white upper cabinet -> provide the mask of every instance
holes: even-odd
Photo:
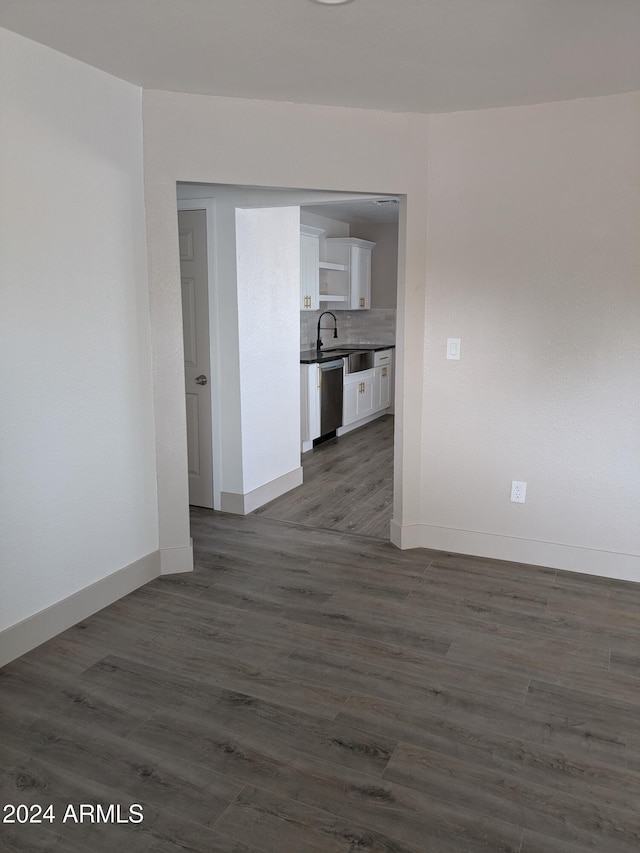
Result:
[[[353,310],[366,309],[371,308],[371,253],[375,243],[357,238],[349,237],[325,238],[326,260],[320,262],[319,302],[328,303],[330,308]]]
[[[324,233],[322,229],[301,225],[300,242],[300,310],[319,310],[319,237]]]

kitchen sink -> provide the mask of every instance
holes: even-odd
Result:
[[[340,358],[346,358],[345,370],[345,374],[351,374],[362,371],[371,369],[374,365],[374,350],[352,349],[327,349],[322,351],[325,355]]]
[[[328,349],[326,350],[322,350],[321,353],[326,356],[337,357],[335,358],[340,358],[348,356],[352,353],[352,350],[332,349]]]
[[[358,351],[353,351],[347,356],[346,369],[346,373],[350,374],[371,369],[374,365],[374,350],[360,350]]]

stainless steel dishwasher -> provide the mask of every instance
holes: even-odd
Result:
[[[333,434],[343,423],[343,359],[319,363],[321,374],[320,381],[320,439],[329,434]]]

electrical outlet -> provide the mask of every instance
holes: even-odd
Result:
[[[526,497],[526,482],[518,481],[512,481],[511,494],[511,502],[525,503]]]

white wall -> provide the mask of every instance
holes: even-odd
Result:
[[[250,493],[284,476],[298,472],[297,485],[302,481],[299,447],[300,427],[299,309],[300,265],[300,213],[298,207],[238,209],[236,213],[236,240],[240,386],[242,423],[243,494]]]
[[[408,376],[403,406],[409,415],[396,431],[397,480],[394,513],[418,523],[420,502],[417,463],[420,456],[421,378],[415,367],[423,358],[426,206],[426,161],[427,119],[423,116],[145,91],[143,95],[145,171],[157,432],[159,452],[158,470],[161,546],[182,548],[189,537],[186,473],[186,442],[181,361],[182,342],[176,214],[176,182],[296,189],[295,204],[318,203],[318,192],[407,194],[407,216],[402,219],[401,232],[403,279],[412,305],[405,317],[402,309],[398,371],[401,386],[406,357],[415,368]],[[375,140],[362,155],[362,139]],[[255,203],[278,204],[267,196]]]
[[[536,106],[431,117],[426,346],[424,369],[424,452],[421,476],[425,491],[422,544],[500,556],[640,580],[640,190],[640,97],[639,93]],[[527,481],[527,504],[510,503],[511,479]],[[462,338],[461,361],[445,361],[446,337]]]
[[[186,448],[167,441],[177,412],[183,421],[181,387],[172,358],[182,335],[172,304],[178,303],[175,192],[176,180],[362,192],[372,191],[408,196],[400,208],[394,540],[404,547],[422,545],[640,579],[638,552],[638,335],[639,113],[637,94],[530,107],[428,117],[151,92],[144,93],[145,157],[153,318],[165,344],[156,371],[159,442],[168,451],[159,474],[161,529],[187,536],[186,502],[180,497]],[[508,501],[512,478],[530,483],[525,506]],[[444,359],[446,337],[462,337],[462,361]],[[362,139],[377,141],[362,154]]]
[[[0,237],[0,362],[2,395],[0,437],[2,463],[0,517],[1,564],[0,629],[10,627],[158,550],[158,533],[149,318],[143,194],[141,90],[16,35],[0,30]],[[79,607],[72,622],[85,615]]]

